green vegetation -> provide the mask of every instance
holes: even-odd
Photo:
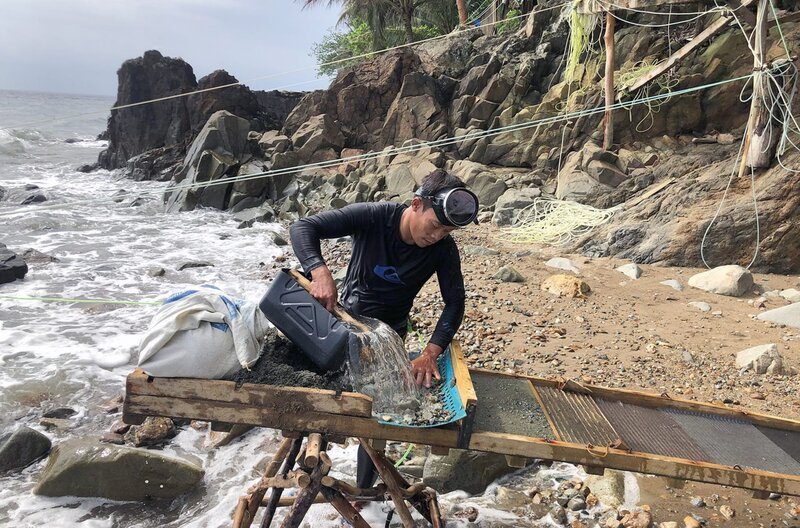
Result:
[[[322,75],[331,75],[343,67],[348,67],[363,61],[360,55],[430,38],[448,33],[459,26],[458,14],[455,0],[329,0],[328,3],[338,3],[343,5],[338,27],[332,30],[312,49],[311,54],[319,64],[318,73]],[[477,12],[485,0],[470,0],[466,3],[469,13]],[[319,4],[322,0],[299,0],[306,8]],[[515,23],[519,28],[519,19],[508,21],[509,27]]]

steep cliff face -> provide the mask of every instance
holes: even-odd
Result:
[[[166,57],[151,49],[141,57],[125,61],[118,71],[118,92],[115,106],[122,106],[164,97],[197,91],[198,94],[112,111],[104,137],[109,140],[109,148],[99,156],[98,164],[101,168],[114,169],[131,165],[129,174],[138,179],[157,178],[159,174],[181,160],[188,145],[215,112],[225,110],[249,121],[251,131],[261,131],[281,128],[286,118],[302,95],[296,92],[253,92],[224,70],[217,70],[197,81],[191,66],[181,59]]]
[[[184,143],[192,129],[186,98],[180,98],[113,111],[108,121],[107,136],[110,147],[99,156],[99,167],[110,169],[124,167],[129,159],[150,149]],[[196,89],[197,83],[191,66],[182,60],[162,56],[158,51],[152,50],[144,53],[142,57],[125,61],[118,71],[118,91],[115,107],[186,92]]]
[[[111,144],[107,158],[118,163],[143,147],[184,140],[178,157],[168,145],[129,160],[132,174],[155,174],[178,182],[188,166],[194,167],[193,180],[206,181],[279,170],[280,174],[239,182],[217,183],[212,206],[235,211],[262,207],[246,219],[276,217],[285,220],[354,202],[380,200],[408,201],[424,176],[440,167],[459,175],[479,196],[485,218],[504,226],[541,195],[604,208],[635,202],[603,229],[597,230],[577,247],[592,255],[623,256],[638,261],[699,265],[698,225],[704,230],[723,191],[748,114],[752,85],[737,79],[752,72],[752,56],[742,32],[733,24],[692,52],[643,92],[621,96],[631,106],[615,112],[614,146],[607,151],[597,146],[602,142],[604,50],[597,45],[583,53],[569,81],[564,76],[569,31],[568,12],[554,0],[543,0],[518,31],[491,36],[475,30],[384,54],[340,72],[329,88],[283,99],[272,122],[263,117],[265,94],[255,96],[242,86],[189,97],[185,103],[174,102],[155,128],[156,134],[127,138],[158,117],[146,113],[122,128],[123,113],[110,121]],[[618,91],[693,38],[699,27],[684,24],[681,31],[664,29],[660,15],[626,13],[629,22],[619,22],[616,34]],[[771,258],[764,269],[788,271],[800,268],[792,252],[784,249],[785,241],[797,242],[791,222],[794,187],[784,185],[784,169],[775,167],[762,178],[757,194],[769,216],[760,250]],[[213,111],[225,109],[249,124],[248,146],[237,159],[225,159],[224,166],[184,156],[186,144]],[[711,245],[741,260],[752,227],[737,210],[735,223],[723,218],[711,235]],[[167,58],[147,54],[124,68],[132,73],[121,76],[120,101],[134,100],[128,77],[150,78]],[[800,51],[800,24],[786,24],[783,34],[793,53]],[[777,28],[770,29],[769,59],[785,55]],[[236,81],[222,71],[200,81],[203,86],[219,86]],[[743,207],[747,189],[734,186],[732,197]],[[635,199],[663,185],[660,193],[640,201]],[[638,104],[646,96],[665,96],[657,102]],[[602,32],[598,27],[590,37],[596,41]],[[149,74],[139,72],[149,60]],[[164,78],[183,79],[178,72]],[[194,207],[189,199],[180,208]]]

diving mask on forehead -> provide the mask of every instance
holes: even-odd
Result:
[[[468,189],[462,187],[444,189],[432,195],[426,193],[423,187],[416,191],[416,195],[431,202],[432,206],[437,218],[442,225],[456,227],[465,227],[473,222],[477,224],[477,217],[479,204],[477,196]]]

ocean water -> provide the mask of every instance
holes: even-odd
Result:
[[[261,268],[286,250],[273,245],[268,232],[282,229],[278,224],[258,224],[242,231],[228,214],[213,209],[166,215],[160,198],[164,183],[129,181],[113,171],[76,172],[76,166],[94,162],[106,143],[95,138],[105,127],[110,98],[0,91],[0,129],[0,150],[0,185],[6,192],[0,203],[0,241],[19,254],[30,248],[57,258],[57,262],[33,262],[24,280],[0,285],[0,432],[21,423],[45,433],[55,443],[74,437],[98,438],[120,417],[107,414],[102,408],[123,392],[125,376],[135,367],[139,339],[157,308],[148,304],[117,305],[15,300],[7,297],[38,297],[132,301],[156,301],[195,284],[212,283],[233,296],[256,303],[267,286]],[[206,449],[206,433],[185,427],[163,451],[204,467],[204,482],[188,495],[175,500],[143,504],[71,497],[49,498],[31,494],[45,461],[40,461],[19,472],[0,476],[0,525],[26,526],[147,527],[229,527],[238,496],[260,478],[254,468],[277,448],[278,432],[257,428],[231,444],[215,450]],[[477,525],[537,526],[535,522],[503,511],[494,504],[495,485],[480,496],[469,497],[459,491],[441,497],[442,510],[473,505],[482,512]],[[65,406],[77,411],[68,429],[47,429],[40,424],[43,412]],[[330,450],[339,478],[354,478],[355,446]],[[340,526],[338,515],[327,505],[317,505],[308,517],[310,526]],[[522,490],[543,476],[524,469],[503,481],[507,485]],[[48,201],[24,206],[19,204],[30,194],[25,185],[37,185]],[[377,504],[364,510],[369,523],[383,525],[387,513]],[[576,475],[575,467],[561,464],[551,470],[553,483]],[[181,263],[200,260],[211,262],[214,266],[177,271]],[[161,267],[167,272],[158,278],[147,271]]]

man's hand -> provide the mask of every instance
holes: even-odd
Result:
[[[412,375],[417,385],[420,386],[424,383],[426,388],[430,388],[432,379],[441,380],[441,376],[438,370],[437,361],[438,356],[442,353],[442,347],[429,343],[423,351],[420,356],[415,359],[411,362],[411,367]]]
[[[316,268],[311,271],[312,280],[310,294],[317,300],[329,311],[332,313],[336,305],[338,296],[334,280],[330,271],[326,264]]]

